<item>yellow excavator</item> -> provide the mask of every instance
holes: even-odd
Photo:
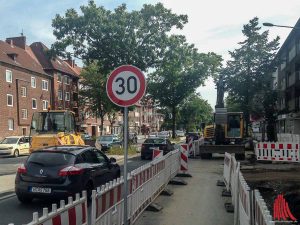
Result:
[[[32,120],[30,130],[31,143],[30,144],[30,153],[36,150],[41,148],[50,146],[67,145],[86,145],[82,139],[80,134],[76,131],[75,124],[75,117],[73,112],[66,110],[52,110],[51,111],[49,107],[48,111],[35,112],[32,117]]]

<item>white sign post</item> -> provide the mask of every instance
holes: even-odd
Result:
[[[113,103],[119,106],[124,107],[124,138],[123,136],[124,144],[124,197],[124,225],[128,225],[128,221],[127,198],[128,193],[127,174],[128,174],[127,167],[128,143],[128,106],[134,105],[136,103],[142,98],[145,93],[146,87],[146,80],[144,75],[141,70],[134,66],[130,65],[122,65],[113,71],[108,78],[106,86],[107,95]]]

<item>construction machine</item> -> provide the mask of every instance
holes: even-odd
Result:
[[[67,145],[86,145],[82,139],[80,134],[76,130],[75,126],[76,126],[74,113],[70,111],[66,110],[52,110],[48,109],[48,111],[35,112],[32,117],[32,120],[30,130],[31,141],[30,146],[30,153],[36,150],[41,148],[50,146]]]
[[[224,153],[226,152],[231,153],[235,153],[237,159],[241,160],[245,158],[244,119],[242,112],[227,112],[227,108],[224,107],[224,87],[222,75],[217,84],[217,100],[215,108],[214,117],[214,123],[210,125],[204,126],[204,145],[200,146],[200,154],[201,158],[211,158],[213,153]]]

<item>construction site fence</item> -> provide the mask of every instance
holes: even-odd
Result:
[[[189,144],[189,156],[196,157],[198,155],[200,155],[200,147],[198,146],[203,145],[204,145],[204,139],[205,138],[201,137],[197,140],[190,141],[192,142],[187,144]]]
[[[224,182],[226,186],[226,190],[230,191],[232,197],[231,201],[234,208],[234,225],[274,225],[275,223],[272,219],[270,212],[267,207],[265,202],[258,190],[251,190],[246,181],[240,169],[240,163],[236,161],[235,157],[229,153],[225,153],[224,162],[224,169],[223,174]]]
[[[128,195],[124,197],[124,179],[123,177],[107,184],[93,191],[92,196],[92,206],[91,225],[120,225],[124,223],[124,198],[127,197],[127,218],[130,224],[133,224],[136,220],[147,207],[164,189],[168,183],[178,172],[180,168],[180,150],[177,149],[142,166],[131,172],[127,177],[128,187]]]

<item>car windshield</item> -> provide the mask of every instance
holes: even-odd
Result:
[[[113,141],[113,139],[117,139],[112,136],[101,136],[100,139],[100,141]]]
[[[165,144],[166,143],[165,139],[146,139],[144,143],[147,144]]]
[[[75,156],[72,154],[57,152],[33,152],[29,157],[27,161],[29,163],[35,164],[39,164],[45,166],[57,166],[68,165],[73,164],[75,160]]]
[[[16,144],[17,143],[19,139],[17,138],[6,138],[0,143],[3,144]]]

